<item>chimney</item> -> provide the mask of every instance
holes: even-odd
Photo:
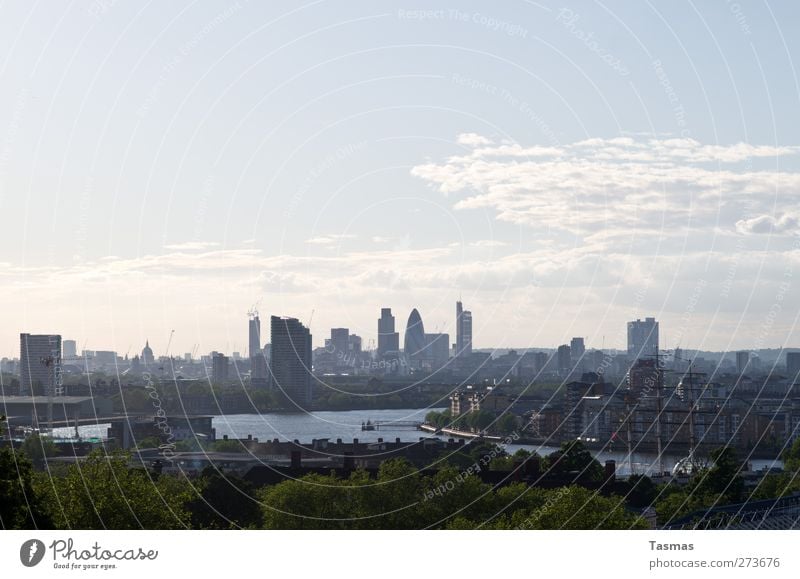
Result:
[[[301,460],[301,452],[298,450],[292,450],[290,455],[291,457],[291,469],[299,469],[302,467]]]

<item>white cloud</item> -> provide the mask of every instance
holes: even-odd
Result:
[[[204,241],[188,241],[186,242],[163,245],[165,249],[179,251],[198,251],[220,246],[218,242]]]
[[[737,231],[744,234],[778,234],[795,233],[800,232],[800,220],[795,216],[787,214],[782,214],[779,218],[769,215],[760,215],[756,217],[737,221],[736,226]]]
[[[507,246],[508,243],[501,241],[493,239],[488,239],[486,240],[479,240],[468,244],[472,247],[481,248],[493,248]]]
[[[704,145],[693,139],[637,139],[628,136],[609,139],[593,138],[557,147],[530,147],[508,144],[477,148],[464,155],[452,156],[441,162],[418,165],[411,172],[445,195],[462,194],[455,204],[455,209],[490,209],[502,221],[586,237],[601,231],[627,230],[633,228],[668,231],[716,227],[736,232],[738,221],[749,219],[754,213],[765,213],[776,200],[783,211],[800,212],[800,173],[783,170],[756,170],[738,163],[755,157],[797,156],[798,147],[752,145],[744,143],[729,145]],[[777,229],[785,231],[792,225],[788,222]]]
[[[457,136],[457,143],[461,145],[468,146],[475,146],[488,145],[492,144],[492,141],[486,137],[479,135],[475,133],[462,133]]]
[[[343,240],[348,239],[353,239],[357,236],[353,234],[328,234],[326,235],[316,236],[306,240],[306,243],[314,245],[331,245]]]

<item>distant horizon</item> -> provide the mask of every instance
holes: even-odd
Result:
[[[319,343],[330,327],[347,327],[367,341],[374,338],[379,307],[391,306],[401,331],[412,308],[418,308],[428,332],[454,333],[454,303],[459,297],[474,314],[475,347],[564,343],[581,334],[592,347],[625,348],[625,321],[652,315],[661,322],[663,347],[727,352],[800,343],[800,296],[795,280],[800,264],[800,124],[796,123],[799,89],[791,58],[793,42],[779,31],[800,29],[800,8],[793,3],[751,7],[737,15],[726,2],[688,8],[679,2],[653,8],[633,3],[611,11],[599,3],[557,9],[534,3],[464,4],[457,10],[410,10],[382,2],[285,6],[257,3],[138,6],[115,2],[88,10],[80,6],[6,6],[0,37],[7,39],[7,56],[0,65],[0,183],[3,323],[0,352],[16,352],[19,331],[75,336],[80,348],[138,352],[146,339],[162,354],[174,329],[171,352],[247,350],[246,312],[254,306],[307,321]],[[645,42],[631,30],[648,30]]]

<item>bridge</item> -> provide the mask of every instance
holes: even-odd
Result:
[[[760,529],[782,530],[795,529],[800,529],[800,492],[788,496],[776,499],[769,499],[722,506],[696,511],[676,520],[670,522],[662,528],[670,530],[711,529],[751,530]]]
[[[380,431],[381,429],[388,430],[418,430],[422,423],[418,421],[377,421],[373,422],[368,420],[366,423],[362,422],[361,429],[363,431]]]

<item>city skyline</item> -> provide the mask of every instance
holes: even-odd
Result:
[[[17,38],[0,70],[0,82],[12,89],[0,94],[0,206],[9,218],[1,232],[5,331],[0,332],[0,352],[14,352],[18,332],[54,332],[75,338],[82,347],[139,348],[146,338],[164,347],[173,328],[175,351],[247,349],[239,331],[241,317],[260,298],[266,310],[311,319],[313,333],[344,325],[366,338],[374,333],[374,313],[362,304],[390,304],[404,315],[416,306],[431,328],[454,335],[450,302],[459,294],[476,313],[476,348],[556,345],[581,334],[621,349],[626,344],[618,321],[653,315],[665,325],[664,345],[716,351],[799,344],[800,294],[791,281],[800,264],[800,129],[795,122],[797,80],[786,72],[795,40],[775,33],[777,20],[790,29],[800,22],[797,5],[749,8],[744,22],[728,5],[694,7],[698,18],[686,20],[684,7],[625,6],[616,15],[593,3],[560,9],[525,4],[422,11],[377,2],[362,6],[281,9],[256,3],[142,9],[116,3],[99,12],[59,6],[57,27],[42,7],[12,6],[0,27],[0,38]],[[646,47],[626,26],[625,22],[650,23]],[[308,37],[310,43],[285,43],[283,35]],[[171,22],[156,39],[148,33],[162,22]]]

